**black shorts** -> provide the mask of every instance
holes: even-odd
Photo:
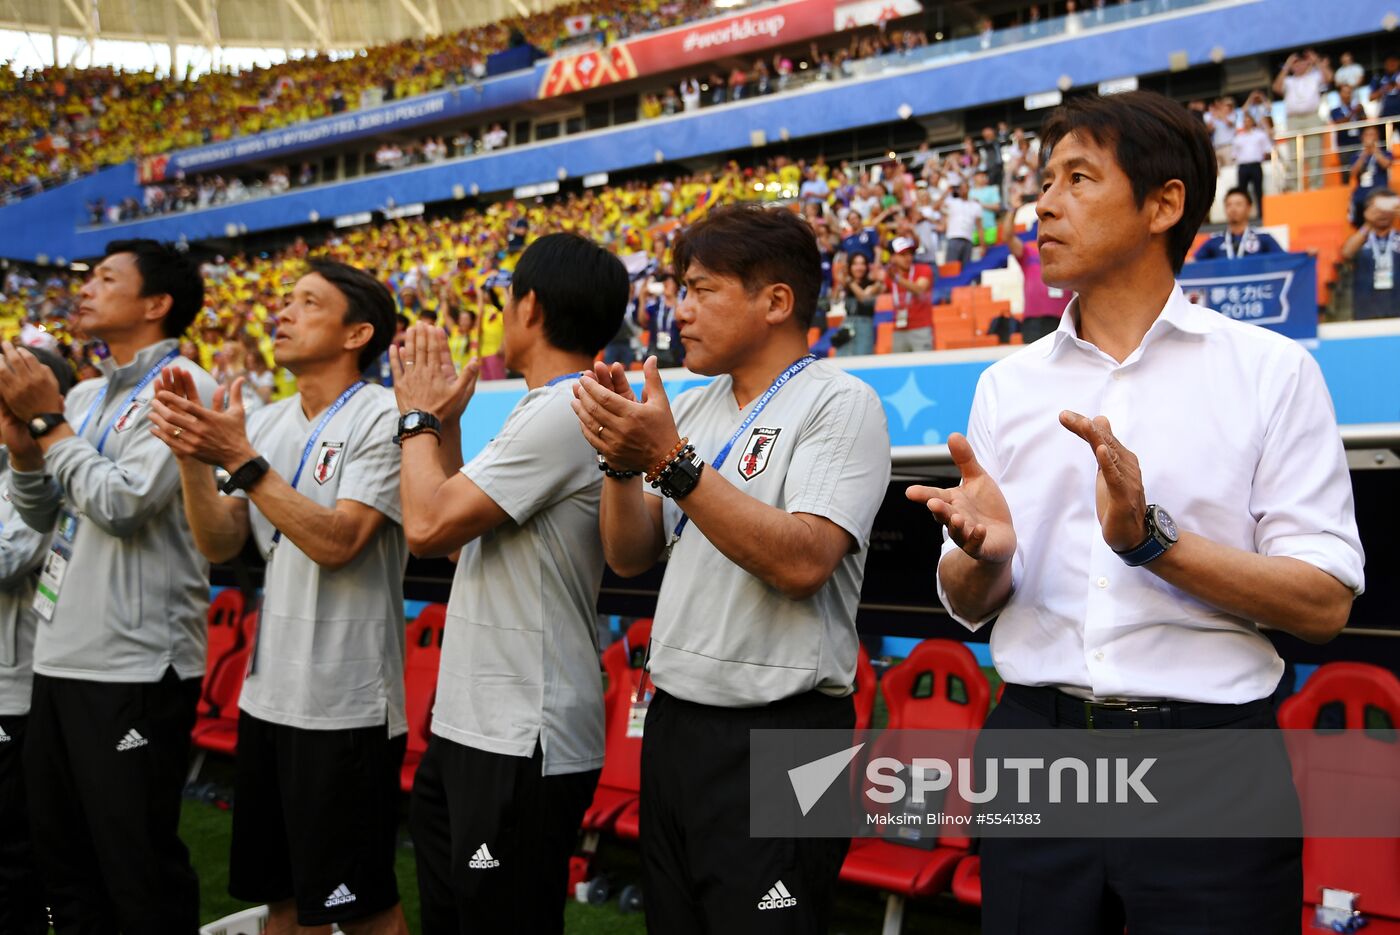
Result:
[[[563,918],[570,858],[577,844],[582,817],[593,797],[600,770],[542,776],[542,753],[538,745],[531,758],[480,751],[434,735],[415,776],[409,824],[413,835],[421,901],[422,935],[461,935],[468,932],[543,935],[563,932]]]
[[[240,711],[229,885],[230,895],[242,900],[269,904],[295,898],[299,924],[306,926],[351,921],[388,910],[400,902],[394,865],[398,820],[399,776],[407,735],[389,738],[385,727],[311,730],[270,723]]]

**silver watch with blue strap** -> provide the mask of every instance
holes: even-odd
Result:
[[[1178,542],[1179,534],[1176,524],[1166,510],[1155,504],[1149,504],[1146,513],[1146,523],[1147,537],[1143,543],[1130,550],[1114,552],[1129,566],[1136,567],[1154,561]]]

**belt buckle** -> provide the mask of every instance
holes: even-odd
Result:
[[[1101,709],[1135,715],[1141,713],[1160,711],[1161,705],[1149,703],[1141,703],[1124,699],[1108,699],[1100,702],[1083,701],[1086,718],[1086,728],[1091,731],[1096,729],[1094,723],[1094,709]],[[1134,718],[1132,725],[1134,730],[1142,729],[1139,721]]]

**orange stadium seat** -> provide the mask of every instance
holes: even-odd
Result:
[[[1396,728],[1400,726],[1400,678],[1386,669],[1358,662],[1335,662],[1322,665],[1308,680],[1302,690],[1285,700],[1278,711],[1279,726],[1286,730],[1329,732],[1371,730],[1377,743],[1394,745]],[[1303,930],[1308,932],[1314,906],[1320,902],[1324,887],[1359,893],[1358,907],[1370,922],[1364,931],[1394,934],[1400,930],[1400,838],[1365,838],[1355,839],[1312,837],[1304,839],[1303,858],[1305,913]],[[1322,781],[1316,770],[1305,771],[1295,762],[1294,780],[1301,796],[1306,797],[1309,781]],[[1395,795],[1400,795],[1400,782],[1391,777]],[[1336,769],[1330,762],[1325,768],[1329,773]]]

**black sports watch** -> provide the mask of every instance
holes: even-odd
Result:
[[[37,439],[45,435],[60,425],[65,423],[66,419],[63,413],[45,413],[34,416],[27,423],[28,430],[32,437]]]
[[[664,496],[676,500],[680,500],[690,493],[697,485],[704,467],[704,462],[695,452],[693,447],[687,446],[686,450],[669,465],[658,478],[655,485]]]
[[[401,445],[404,439],[429,431],[441,434],[442,428],[441,420],[431,413],[420,410],[412,410],[401,415],[398,425],[398,432],[393,439],[396,444]]]
[[[1178,541],[1179,532],[1175,523],[1166,510],[1155,504],[1151,504],[1147,506],[1146,517],[1147,538],[1143,543],[1130,550],[1122,551],[1114,550],[1127,565],[1135,567],[1149,563],[1168,551]]]
[[[260,456],[245,463],[229,475],[227,479],[220,483],[220,490],[226,494],[249,490],[269,472],[270,466],[266,459]]]

